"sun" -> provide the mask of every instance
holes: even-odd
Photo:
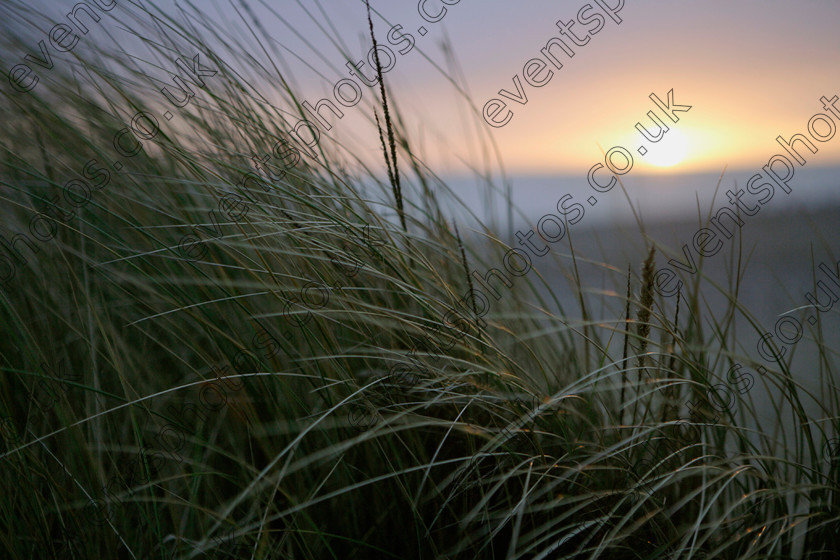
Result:
[[[676,165],[684,160],[688,152],[688,141],[685,135],[678,129],[672,127],[659,142],[654,144],[646,143],[645,147],[647,151],[641,160],[658,167],[670,167]]]

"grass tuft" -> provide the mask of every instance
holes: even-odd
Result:
[[[0,105],[8,118],[0,137],[1,233],[21,254],[5,260],[16,266],[0,290],[0,454],[2,558],[254,558],[644,559],[687,558],[832,558],[840,525],[836,354],[818,327],[807,334],[820,359],[813,387],[795,370],[791,351],[781,356],[722,412],[706,399],[711,386],[732,382],[732,365],[756,366],[735,329],[736,318],[757,336],[766,331],[738,299],[743,262],[735,239],[726,249],[733,256],[728,285],[699,272],[672,301],[655,294],[654,248],[670,255],[640,227],[638,240],[653,244],[645,255],[626,254],[629,263],[644,262],[636,295],[630,270],[570,242],[507,285],[492,277],[498,298],[472,272],[499,270],[512,247],[481,220],[469,228],[484,235],[462,238],[452,215],[475,217],[414,149],[394,97],[388,98],[377,59],[384,127],[379,124],[380,99],[364,106],[370,138],[379,135],[390,185],[350,146],[324,133],[318,146],[304,146],[293,130],[306,113],[277,43],[247,4],[236,22],[213,23],[198,3],[184,1],[176,18],[132,2],[119,6],[136,43],[77,50],[27,95],[3,89]],[[162,73],[193,52],[214,72],[153,136],[133,134],[130,124],[138,111],[160,114]],[[5,53],[32,53],[33,38],[54,24],[26,3],[15,0],[0,7],[11,28],[0,40]],[[91,187],[85,201],[64,194],[70,179]],[[125,128],[121,149],[142,145],[132,157],[115,155],[114,135]],[[497,188],[489,174],[477,174],[488,196]],[[603,290],[586,280],[588,273],[603,279]],[[724,301],[725,313],[716,312],[712,296]],[[351,57],[338,43],[336,60]],[[624,345],[612,341],[623,325]]]

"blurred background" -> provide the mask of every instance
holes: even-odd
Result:
[[[556,211],[557,200],[566,193],[585,206],[585,217],[572,229],[578,252],[621,269],[641,261],[646,241],[639,231],[640,221],[677,255],[711,213],[728,204],[724,192],[740,188],[776,154],[785,153],[775,139],[805,133],[811,116],[824,110],[819,98],[840,95],[840,54],[834,29],[840,18],[840,4],[831,1],[775,2],[710,0],[702,3],[609,0],[585,2],[534,0],[523,3],[427,0],[371,3],[378,42],[390,48],[393,60],[382,59],[386,84],[417,157],[509,243],[514,243],[513,232],[533,229],[541,216]],[[200,2],[201,17],[220,24],[253,64],[245,66],[238,57],[234,70],[283,115],[288,131],[299,118],[280,97],[288,85],[313,107],[326,98],[335,104],[333,89],[338,81],[352,77],[343,53],[347,53],[364,76],[372,77],[364,2],[314,1],[252,2]],[[797,167],[789,195],[780,191],[735,237],[746,264],[740,299],[762,322],[772,325],[785,312],[806,304],[804,294],[815,287],[814,269],[819,262],[835,263],[836,210],[840,188],[840,138],[819,143],[816,155],[798,145],[808,163]],[[91,57],[101,50],[136,54],[132,62],[156,89],[170,84],[173,61],[152,62],[144,54],[142,23],[165,31],[167,18],[183,19],[178,2],[98,2],[102,21],[80,16],[90,29],[71,53],[60,53],[50,46],[55,68],[48,70],[29,63],[41,81],[30,93],[9,92],[11,97],[45,91],[61,71],[75,71],[75,53]],[[381,145],[369,108],[379,90],[362,86],[362,103],[342,108],[343,119],[322,111],[332,125],[320,141],[335,146],[360,166],[381,167]],[[32,12],[11,3],[0,6],[0,23],[25,46],[7,47],[1,55],[5,72],[37,53],[53,24],[66,21],[71,2],[36,0]],[[580,11],[588,7],[582,17],[600,21],[598,32],[587,38],[580,20],[571,29],[583,45],[573,45],[574,58],[554,49],[564,65],[539,89],[522,79],[523,66],[561,32],[555,23],[581,19]],[[586,174],[614,146],[626,147],[634,157],[634,168],[622,177],[622,186],[598,197],[597,205],[583,203],[592,193]],[[691,106],[668,131],[643,157],[636,148],[646,142],[635,126],[640,121],[653,133],[651,93],[666,101],[672,89],[675,104]],[[482,111],[486,102],[517,94],[516,76],[528,102],[505,101],[513,116],[503,128],[487,126]],[[737,253],[729,247],[705,264],[705,272],[715,281],[725,282]],[[583,283],[596,291],[621,284],[604,277],[602,267],[581,268]],[[15,23],[26,19],[43,33],[20,35]],[[151,110],[166,111],[163,96],[150,99]],[[228,46],[208,36],[221,59]],[[74,78],[95,86],[97,77],[79,73]],[[455,214],[469,232],[471,216]],[[545,274],[551,278],[553,265],[545,260]]]
[[[725,191],[740,188],[776,154],[785,153],[775,138],[805,133],[811,116],[824,110],[819,98],[840,95],[840,54],[834,29],[840,18],[840,4],[831,1],[775,2],[710,0],[702,3],[609,0],[584,2],[533,0],[524,3],[427,0],[371,3],[377,39],[395,58],[382,57],[386,84],[417,157],[505,241],[515,245],[514,232],[534,229],[540,216],[556,211],[557,200],[567,193],[585,208],[585,217],[570,229],[575,251],[597,263],[606,262],[619,272],[642,261],[647,242],[638,224],[678,256],[694,234],[712,213],[728,204]],[[238,57],[233,69],[281,114],[289,131],[299,118],[281,95],[287,85],[313,107],[324,98],[335,104],[334,86],[351,75],[344,52],[369,81],[373,76],[364,2],[314,1],[200,2],[201,18],[222,24],[233,44],[246,46],[250,67]],[[803,294],[814,289],[818,262],[835,263],[836,211],[840,189],[840,138],[818,143],[814,155],[799,144],[807,165],[797,166],[789,195],[778,189],[775,197],[744,225],[732,245],[708,260],[703,270],[712,281],[726,284],[738,260],[743,267],[739,300],[770,330],[781,315],[807,304]],[[30,93],[10,93],[11,97],[47,90],[60,71],[75,70],[74,52],[91,57],[101,50],[134,54],[132,62],[156,90],[170,84],[173,61],[150,62],[140,22],[165,31],[167,18],[186,21],[177,2],[99,2],[101,22],[80,16],[90,29],[70,54],[50,50],[56,68],[48,70],[29,63],[41,81]],[[355,164],[381,169],[381,145],[369,107],[379,95],[378,86],[362,87],[362,103],[342,109],[341,120],[325,109],[321,113],[332,125],[320,141],[344,151]],[[30,48],[7,48],[2,54],[5,72],[37,53],[53,24],[66,21],[71,2],[36,0],[33,12],[9,3],[0,7],[0,23]],[[523,80],[523,67],[554,37],[563,37],[556,23],[585,19],[571,27],[581,45],[564,36],[575,57],[553,49],[564,65],[539,89]],[[627,148],[634,157],[633,169],[621,177],[622,185],[598,197],[597,205],[584,203],[593,193],[586,175],[614,145]],[[604,309],[603,290],[621,290],[622,272],[607,274],[601,265],[582,265],[579,272],[595,315],[619,316],[621,309]],[[674,123],[657,113],[670,128],[658,143],[646,142],[635,126],[640,121],[653,134],[657,128],[646,113],[656,109],[651,93],[666,101],[672,89],[675,104],[692,106]],[[513,118],[502,128],[487,126],[482,110],[490,99],[505,100]],[[564,283],[552,259],[538,265],[554,287]],[[740,333],[745,353],[756,355],[752,328]],[[464,212],[452,212],[468,235],[477,222]],[[27,20],[43,32],[22,36],[13,22]],[[164,113],[167,104],[162,96],[149,99],[152,112]],[[574,289],[558,290],[565,305],[578,301]],[[567,260],[571,254],[568,239],[552,248]],[[707,290],[711,310],[728,298]],[[207,36],[222,60],[228,44]],[[74,78],[95,87],[97,77],[78,73]],[[517,93],[516,76],[528,102],[510,101]],[[650,149],[643,157],[637,148],[644,143]],[[586,40],[585,29],[594,29],[601,28]],[[659,253],[657,267],[667,259]]]

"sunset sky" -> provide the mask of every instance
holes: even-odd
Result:
[[[447,80],[424,56],[446,69],[448,65],[439,45],[445,37],[450,40],[462,79],[478,110],[502,88],[516,94],[513,76],[518,74],[528,100],[524,106],[508,100],[513,117],[505,127],[494,129],[482,122],[481,132],[496,141],[508,169],[518,173],[584,171],[601,158],[599,144],[606,150],[617,144],[628,147],[642,170],[659,170],[636,152],[642,137],[633,127],[639,121],[650,123],[645,113],[655,108],[648,96],[655,92],[662,100],[673,87],[676,103],[693,106],[670,130],[655,148],[671,157],[679,140],[685,142],[685,156],[670,171],[693,171],[759,167],[781,150],[775,137],[806,133],[809,118],[823,110],[819,97],[840,95],[840,49],[835,28],[840,20],[840,3],[827,1],[787,2],[736,2],[716,0],[700,2],[625,2],[618,14],[620,25],[607,16],[602,28],[571,58],[560,57],[565,65],[543,86],[537,89],[522,80],[523,64],[538,56],[550,38],[562,37],[554,22],[572,20],[587,3],[593,6],[583,17],[602,11],[592,1],[562,2],[539,0],[519,3],[462,1],[450,6],[437,24],[422,21],[415,2],[373,3],[389,23],[376,21],[380,43],[391,25],[400,24],[417,39],[417,48],[398,58],[394,69],[385,76],[401,108],[410,112],[409,122],[432,162],[457,167],[457,160],[477,161],[474,121],[466,119],[467,108]],[[321,2],[353,51],[363,56],[367,38],[362,3]],[[819,153],[805,158],[816,166],[840,163],[840,137],[818,145]],[[284,29],[277,38],[335,81],[340,79]],[[333,81],[326,85],[300,70],[301,83],[313,103],[330,92]],[[307,37],[333,63],[338,55],[323,34],[301,23]],[[439,14],[443,5],[437,0],[430,0],[423,6],[427,14]],[[296,5],[282,15],[292,21],[306,21]],[[424,38],[415,31],[423,24],[429,31]],[[579,22],[573,30],[585,37]],[[618,6],[618,0],[606,1],[607,6]]]
[[[415,147],[439,172],[456,173],[485,161],[477,137],[495,142],[509,173],[584,173],[602,157],[601,152],[619,144],[632,152],[637,170],[683,172],[760,167],[781,150],[775,137],[806,133],[809,118],[823,110],[819,98],[840,95],[840,48],[836,28],[840,18],[840,3],[826,0],[794,2],[762,1],[644,2],[635,0],[491,2],[440,0],[392,0],[372,2],[378,41],[396,51],[404,48],[385,78],[396,103],[405,116]],[[280,66],[305,99],[313,105],[326,96],[334,103],[333,84],[350,75],[338,48],[339,44],[361,60],[370,47],[364,3],[334,0],[286,1],[255,6],[253,11],[283,57]],[[580,21],[571,29],[585,45],[573,46],[576,55],[570,59],[557,47],[553,51],[564,64],[542,88],[529,85],[522,77],[525,63],[537,57],[550,39],[563,37],[554,22],[573,20],[588,5],[583,17],[591,30],[602,19],[598,32],[589,37]],[[379,157],[379,140],[370,122],[371,88],[362,87],[364,102],[350,108],[329,133],[372,161]],[[644,141],[633,125],[641,120],[655,130],[646,113],[656,107],[648,97],[652,92],[664,100],[673,88],[675,104],[691,106],[669,130],[644,158],[636,151]],[[232,36],[247,37],[253,58],[269,68],[268,58],[242,20],[250,17],[237,3],[200,2],[208,17],[224,22]],[[482,108],[503,89],[516,94],[515,75],[528,98],[525,105],[506,100],[513,117],[505,127],[491,128],[481,117]],[[840,164],[840,137],[818,144],[818,154],[805,154],[811,167]],[[440,69],[453,70],[441,46],[446,38],[451,46],[457,80],[472,99],[473,110]],[[42,2],[44,16],[51,22],[63,21],[73,2]],[[388,41],[389,32],[395,24],[412,35],[415,45],[408,51],[408,41]],[[254,83],[270,99],[279,97],[274,83]],[[104,29],[95,27],[85,40],[108,42]],[[27,53],[4,54],[6,71]],[[165,13],[177,14],[173,1],[159,3]],[[110,22],[107,32],[118,36],[120,23]],[[32,52],[37,52],[38,35],[30,40]],[[601,6],[620,7],[614,14],[606,13]],[[118,2],[113,17],[129,4]]]

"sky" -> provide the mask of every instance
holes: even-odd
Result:
[[[404,116],[409,135],[426,162],[441,173],[456,173],[487,164],[488,154],[499,154],[507,172],[515,174],[584,174],[614,146],[627,148],[637,169],[648,173],[719,172],[724,168],[759,168],[782,149],[775,138],[808,133],[809,118],[826,112],[819,98],[840,95],[840,41],[835,30],[840,18],[840,2],[826,0],[760,1],[705,0],[701,2],[620,0],[528,1],[429,0],[371,0],[379,43],[389,46],[395,54],[393,68],[384,75],[394,102]],[[363,1],[340,0],[253,2],[252,9],[282,58],[278,66],[306,100],[314,105],[324,97],[335,103],[333,87],[340,79],[351,78],[339,46],[361,61],[371,47]],[[379,143],[368,106],[360,102],[334,123],[328,134],[353,147],[368,162],[380,161]],[[256,61],[269,67],[269,57],[246,26],[247,14],[237,2],[197,2],[206,17],[223,22],[231,37],[243,42]],[[556,47],[552,51],[563,68],[548,66],[534,77],[538,80],[552,70],[551,79],[538,88],[525,81],[523,66],[532,59],[546,59],[540,52],[552,38],[562,38],[575,54],[571,58]],[[840,136],[816,145],[818,154],[803,153],[811,167],[840,164]],[[37,0],[46,21],[62,22],[75,0]],[[483,110],[494,98],[507,103],[497,120],[511,112],[509,122],[500,128],[489,125]],[[691,106],[672,123],[649,97],[653,94],[666,103],[673,89],[673,104]],[[649,110],[670,128],[657,142],[646,141],[634,125],[639,122],[656,132]],[[254,84],[270,99],[280,99],[276,83]],[[5,72],[26,53],[3,53]],[[412,37],[414,47],[390,34],[395,25]],[[174,1],[152,3],[168,14],[177,14]],[[102,29],[94,28],[85,41],[108,41]],[[108,14],[118,20],[128,0],[117,0],[117,8]],[[564,36],[555,23],[578,19]],[[518,103],[499,93],[501,89],[528,102]],[[371,88],[361,87],[365,103],[373,98]],[[31,47],[37,54],[37,41],[44,36],[32,36]],[[574,45],[568,33],[573,33],[582,46]]]
[[[607,6],[623,6],[616,14],[621,24],[607,16],[602,28],[570,58],[558,57],[564,63],[547,84],[537,89],[523,82],[523,64],[537,57],[551,37],[562,37],[555,22],[573,20],[584,5],[593,5],[590,14],[600,11],[593,1],[538,1],[514,2],[462,0],[447,7],[437,0],[422,4],[426,14],[443,18],[434,24],[422,20],[416,0],[372,3],[386,21],[376,21],[381,43],[392,25],[400,25],[416,39],[416,48],[398,59],[386,79],[402,109],[410,108],[410,125],[434,165],[458,168],[458,160],[480,161],[475,118],[445,76],[432,65],[450,68],[441,44],[448,39],[464,85],[478,111],[503,88],[516,94],[513,76],[518,74],[528,100],[524,106],[508,101],[514,117],[503,128],[493,128],[480,120],[480,133],[496,142],[506,167],[514,173],[579,172],[590,168],[611,146],[625,146],[637,156],[641,170],[657,170],[635,151],[642,136],[633,126],[655,107],[649,96],[654,93],[664,100],[673,88],[675,103],[692,106],[651,150],[652,161],[673,160],[682,139],[686,155],[669,171],[691,171],[760,166],[781,149],[775,138],[806,132],[809,118],[823,111],[820,96],[840,95],[840,47],[835,28],[840,19],[840,3],[827,1],[736,1],[670,2],[606,1]],[[332,79],[325,84],[304,69],[295,71],[313,104],[340,78],[318,59],[322,56],[340,68],[343,61],[322,32],[317,31],[295,2],[285,2],[281,14],[296,25],[320,52],[309,51],[278,24],[278,39]],[[351,50],[362,57],[369,46],[362,2],[320,2]],[[840,138],[819,145],[812,164],[827,165],[840,163]],[[422,24],[429,32],[423,37],[417,31]]]

